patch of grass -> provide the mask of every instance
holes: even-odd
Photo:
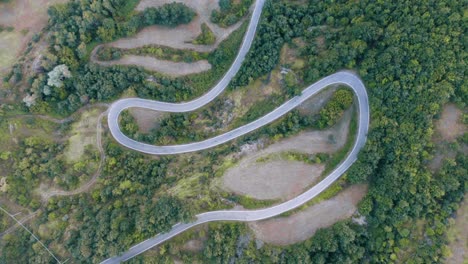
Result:
[[[245,16],[248,12],[249,8],[252,4],[253,0],[233,1],[229,1],[224,0],[219,2],[220,10],[213,10],[211,16],[211,21],[217,24],[221,27],[228,27],[236,23],[241,20],[241,18]]]
[[[282,99],[280,96],[276,95],[272,95],[267,98],[263,100],[259,101],[256,102],[242,117],[238,119],[234,122],[233,127],[239,127],[243,125],[258,119],[259,118],[272,111],[281,103]]]
[[[198,45],[211,45],[215,43],[216,41],[216,37],[212,30],[210,29],[206,23],[203,23],[201,26],[202,31],[201,34],[191,43]]]
[[[199,52],[188,50],[183,50],[170,48],[170,47],[154,45],[148,45],[142,47],[130,49],[123,49],[111,47],[104,46],[100,47],[97,52],[97,56],[100,61],[108,61],[121,59],[120,58],[125,55],[129,55],[148,56],[163,60],[178,62],[186,62],[188,63],[201,60],[207,60],[209,53],[203,52]]]
[[[138,4],[141,1],[139,0],[126,0],[125,3],[124,7],[119,10],[121,10],[120,15],[123,17],[118,19],[124,20],[127,20],[131,18],[134,13],[136,13],[135,9]]]
[[[52,140],[53,132],[60,126],[52,122],[45,120],[38,120],[38,118],[30,117],[11,117],[9,118],[4,118],[0,120],[0,151],[5,151],[10,150],[18,144],[14,143],[19,139],[24,137],[35,136],[41,137],[45,140]],[[10,134],[10,127],[13,130]]]
[[[268,207],[273,205],[279,202],[279,200],[260,200],[253,198],[249,196],[241,195],[230,195],[227,199],[240,205],[247,209],[256,209]]]
[[[82,113],[79,121],[72,125],[72,130],[70,133],[69,144],[64,154],[68,162],[74,162],[78,161],[85,152],[85,147],[92,145],[94,150],[96,143],[96,129],[98,118],[100,114],[99,109],[93,109]]]
[[[272,153],[266,156],[261,157],[256,160],[256,162],[262,163],[263,162],[268,162],[276,160],[281,160],[296,161],[303,162],[307,164],[321,164],[322,162],[326,162],[329,158],[329,154],[325,153],[311,154],[303,153],[292,151],[285,151],[287,152],[273,153]]]
[[[4,44],[0,50],[0,68],[4,68],[12,66],[16,59],[16,54],[20,47],[20,40],[22,37],[22,33],[18,32],[9,31],[7,27],[7,30],[2,32],[0,30],[0,43]]]
[[[184,178],[178,181],[175,187],[172,188],[168,191],[172,194],[181,199],[193,198],[200,194],[201,194],[203,186],[203,181],[209,177],[206,173],[197,173],[189,177],[185,178]]]

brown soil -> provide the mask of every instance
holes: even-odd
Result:
[[[453,104],[447,104],[443,109],[440,119],[435,121],[435,134],[432,139],[436,146],[434,157],[427,166],[433,171],[437,171],[441,166],[443,162],[446,158],[454,158],[456,154],[454,150],[449,147],[449,142],[453,142],[457,138],[467,132],[467,127],[462,122],[462,111]]]
[[[137,124],[139,128],[139,131],[143,133],[149,133],[152,129],[157,128],[159,123],[166,115],[165,113],[158,111],[154,111],[142,108],[130,108],[129,110],[131,115],[134,117]]]
[[[468,203],[465,195],[465,198],[457,211],[455,220],[453,222],[453,226],[448,230],[449,245],[448,245],[452,252],[452,256],[448,258],[445,263],[450,264],[463,264],[467,263],[468,259],[468,230],[467,226],[468,222]]]
[[[119,65],[133,65],[140,66],[150,71],[154,71],[162,73],[170,76],[177,77],[207,71],[211,69],[211,64],[206,60],[202,60],[191,63],[179,62],[174,62],[162,60],[147,56],[125,55],[121,59],[113,61],[98,61],[94,59],[94,62],[104,66]]]
[[[96,146],[97,128],[97,124],[101,113],[99,109],[93,109],[82,113],[80,119],[76,123],[72,125],[71,135],[68,140],[69,143],[67,148],[65,154],[67,161],[72,162],[80,160],[85,150],[85,147],[89,145]]]
[[[14,31],[9,34],[5,33],[0,34],[0,50],[4,50],[3,47],[8,47],[7,51],[10,53],[10,57],[16,58],[26,46],[33,35],[41,30],[46,25],[48,18],[47,11],[48,7],[54,4],[67,2],[65,0],[15,0],[5,4],[0,4],[0,25],[8,27],[9,26],[14,27]],[[10,67],[14,60],[14,59],[5,64],[6,65],[0,64],[0,71],[3,71]],[[24,30],[25,34],[20,32]]]
[[[281,199],[286,200],[296,196],[301,193],[305,187],[317,182],[324,169],[324,165],[311,165],[296,161],[279,160],[279,161],[256,163],[254,160],[253,163],[239,165],[228,171],[224,177],[224,184],[226,188],[239,194],[246,195],[259,200],[268,200]]]
[[[295,196],[302,192],[311,184],[318,180],[324,168],[320,165],[310,165],[299,162],[283,161],[272,160],[274,161],[256,162],[259,158],[268,156],[273,153],[279,153],[289,151],[294,151],[311,154],[322,153],[331,153],[336,151],[342,147],[346,141],[348,133],[348,127],[351,117],[352,111],[348,110],[340,122],[330,129],[322,131],[309,131],[303,132],[296,136],[285,139],[269,146],[263,150],[248,154],[234,167],[227,170],[222,180],[222,188],[239,194],[246,195],[258,199],[281,199],[285,200]],[[336,140],[335,144],[330,143],[328,139],[329,135],[334,135]]]
[[[462,115],[462,111],[453,104],[447,104],[443,109],[440,119],[436,121],[436,130],[440,135],[444,141],[453,141],[459,136],[463,135],[466,131],[466,126],[462,123],[461,119]]]
[[[355,185],[345,189],[332,199],[321,202],[290,216],[271,219],[258,222],[249,223],[250,228],[254,231],[257,238],[267,243],[278,245],[288,245],[303,241],[313,236],[318,229],[328,227],[341,220],[351,217],[357,211],[357,205],[367,192],[367,185]]]

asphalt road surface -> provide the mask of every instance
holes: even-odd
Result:
[[[238,71],[252,43],[263,6],[265,0],[257,0],[250,24],[239,53],[231,68],[216,86],[205,95],[193,101],[177,104],[134,98],[120,100],[113,103],[108,112],[108,122],[111,133],[119,143],[131,149],[145,153],[158,155],[183,153],[201,150],[213,147],[241,136],[270,123],[287,113],[323,89],[331,85],[338,84],[350,87],[355,93],[358,104],[359,125],[355,143],[352,149],[344,160],[326,178],[304,193],[284,203],[268,208],[257,210],[225,210],[208,212],[197,215],[195,222],[175,224],[169,232],[157,235],[134,246],[122,254],[108,259],[101,263],[119,263],[130,259],[173,237],[190,228],[200,224],[215,221],[257,221],[276,216],[300,206],[317,196],[339,178],[356,161],[358,153],[365,143],[369,125],[369,108],[367,92],[363,83],[355,73],[348,71],[341,71],[326,77],[309,86],[299,95],[286,102],[275,110],[253,122],[221,135],[202,141],[183,145],[163,146],[157,146],[146,144],[130,139],[121,132],[118,123],[118,117],[123,110],[133,107],[137,107],[166,112],[187,112],[200,108],[213,100],[226,88],[232,78]]]

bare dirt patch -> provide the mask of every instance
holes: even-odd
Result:
[[[13,32],[0,33],[0,72],[11,66],[15,59],[26,46],[34,34],[38,32],[46,25],[48,17],[47,12],[48,7],[54,4],[67,2],[66,0],[15,0],[8,3],[0,4],[0,25],[14,28]]]
[[[71,135],[69,139],[69,144],[65,152],[65,156],[69,162],[76,161],[80,159],[84,152],[86,146],[91,145],[96,147],[96,129],[98,120],[100,113],[98,109],[94,109],[83,112],[81,117],[79,121],[72,126],[72,130]]]
[[[468,257],[468,230],[467,226],[468,220],[468,204],[467,200],[465,195],[465,197],[456,213],[456,218],[451,220],[452,225],[447,234],[449,241],[449,245],[448,245],[452,252],[452,256],[446,259],[445,263],[450,264],[456,264],[467,263]]]
[[[190,63],[180,62],[174,62],[162,60],[147,56],[125,55],[121,59],[113,61],[99,61],[95,60],[94,62],[104,66],[119,65],[134,65],[142,67],[150,71],[154,71],[162,73],[171,76],[175,77],[187,75],[207,71],[211,69],[211,64],[206,60],[202,60]]]
[[[340,121],[333,127],[327,130],[321,131],[309,131],[303,132],[296,136],[288,138],[273,144],[260,151],[248,154],[235,166],[226,171],[222,180],[222,188],[239,194],[246,195],[258,199],[281,199],[285,200],[300,194],[306,188],[318,180],[324,168],[322,165],[310,165],[299,162],[293,162],[285,160],[278,160],[262,162],[257,162],[259,158],[266,157],[270,154],[289,151],[293,151],[310,154],[325,153],[332,153],[344,146],[348,135],[348,128],[351,117],[352,111],[348,110]],[[333,135],[335,142],[330,142],[329,135]]]
[[[299,47],[303,45],[304,45],[303,40],[299,38],[297,38],[293,40],[293,44],[285,44],[281,50],[280,59],[280,64],[282,65],[286,65],[286,67],[290,67],[293,70],[300,70],[305,67],[305,62],[303,59],[299,58],[300,54],[299,50],[295,47],[292,46],[296,46]]]
[[[442,138],[442,140],[448,141],[452,141],[466,132],[466,126],[462,123],[461,119],[462,115],[462,111],[453,104],[447,104],[443,109],[440,119],[436,123],[436,129]]]
[[[261,200],[272,200],[280,198],[289,199],[301,193],[304,187],[316,182],[319,178],[324,169],[324,165],[311,165],[296,161],[287,161],[282,160],[278,161],[244,164],[235,167],[226,173],[223,184],[229,189],[239,194],[251,196],[253,198]]]
[[[134,117],[137,124],[139,128],[139,131],[143,133],[149,133],[152,129],[157,128],[159,123],[166,115],[165,113],[158,111],[154,111],[142,108],[130,108],[129,110],[130,114]]]
[[[448,104],[444,106],[440,119],[435,121],[435,134],[432,139],[436,146],[434,157],[429,163],[428,166],[432,171],[437,171],[442,165],[444,159],[449,158],[455,158],[456,152],[448,145],[462,135],[467,132],[467,127],[463,123],[462,119],[463,111],[458,108],[453,104]]]
[[[263,221],[250,223],[249,226],[253,231],[258,239],[270,244],[279,245],[288,245],[306,240],[312,236],[318,229],[328,227],[341,220],[351,217],[357,211],[357,205],[367,192],[367,185],[355,185],[345,189],[332,199],[321,202],[290,216],[271,219]]]
[[[204,242],[200,240],[196,239],[195,239],[187,241],[187,242],[183,245],[181,249],[184,251],[194,252],[198,252],[202,250],[204,246]]]
[[[4,70],[12,66],[15,61],[19,51],[21,47],[21,40],[23,37],[21,33],[16,31],[9,32],[5,31],[0,33],[0,71]]]

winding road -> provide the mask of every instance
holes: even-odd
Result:
[[[341,71],[326,77],[309,86],[299,95],[286,102],[275,110],[253,122],[221,135],[202,141],[183,145],[163,146],[156,146],[143,143],[130,139],[121,132],[118,122],[118,117],[123,110],[133,107],[137,107],[166,112],[186,112],[195,110],[209,103],[225,90],[228,84],[238,71],[245,57],[251,46],[265,0],[257,0],[247,32],[237,57],[230,69],[214,88],[201,97],[192,101],[177,104],[134,98],[119,100],[112,104],[108,112],[108,123],[111,134],[121,144],[131,149],[145,153],[159,155],[184,153],[207,149],[224,143],[253,131],[278,119],[323,89],[331,85],[338,84],[349,86],[354,92],[357,98],[359,119],[356,140],[352,149],[344,160],[324,179],[309,190],[290,200],[272,207],[258,210],[224,210],[208,212],[197,215],[195,222],[175,224],[169,232],[157,235],[134,246],[121,255],[106,259],[101,263],[118,263],[128,260],[177,235],[186,230],[200,224],[215,221],[257,221],[276,216],[300,206],[317,196],[339,178],[357,159],[357,155],[365,143],[369,125],[369,106],[367,93],[364,84],[355,73],[348,71]]]

